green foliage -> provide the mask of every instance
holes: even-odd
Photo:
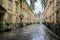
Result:
[[[44,8],[46,7],[46,3],[48,3],[44,1],[46,0],[42,0],[41,3]]]
[[[20,8],[22,9],[22,0],[18,0],[20,1]],[[31,10],[32,11],[31,7],[28,5],[28,10]],[[27,5],[27,2],[26,1],[27,0],[23,0],[23,2],[26,2]]]
[[[9,22],[4,23],[8,26],[12,23],[10,22]]]
[[[20,1],[20,7],[22,10],[22,0],[18,0]]]
[[[20,8],[22,9],[22,0],[19,0],[20,2]],[[26,1],[27,0],[23,0],[25,3]]]
[[[26,2],[26,0],[22,0],[25,2]]]
[[[20,7],[22,10],[22,0],[19,0],[20,2]],[[28,4],[28,10],[31,10],[32,11],[31,5],[30,7]],[[25,1],[27,0],[23,0],[25,2],[26,2],[27,5],[27,2]]]
[[[3,22],[0,22],[0,25],[3,25]]]
[[[31,5],[30,3],[30,5],[33,10],[35,10],[34,5],[35,7],[34,3],[38,0],[30,0]]]
[[[31,7],[29,6],[28,5],[28,10],[31,10],[32,11]]]

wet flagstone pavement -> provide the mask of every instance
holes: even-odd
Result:
[[[26,27],[22,28],[17,28],[17,29],[10,32],[8,32],[0,33],[0,40],[60,40],[58,36],[57,36],[52,32],[48,29],[42,24],[33,24],[35,25],[30,25]]]

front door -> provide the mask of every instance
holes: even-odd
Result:
[[[0,13],[0,22],[3,21],[4,17],[3,18],[4,14]]]
[[[0,13],[0,23],[4,21],[4,13]],[[2,27],[4,26],[0,25],[0,30],[4,28]]]

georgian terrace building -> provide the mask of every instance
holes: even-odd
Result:
[[[55,25],[55,24],[60,24],[60,0],[46,0],[46,5],[44,6],[46,6],[43,13],[44,13],[44,22],[49,23],[51,23]],[[59,25],[57,26],[53,26],[50,24],[49,28],[51,25],[51,29],[55,32],[55,30],[57,34],[60,28]]]
[[[2,21],[4,25],[2,26],[1,27],[2,30],[4,30],[8,28],[9,30],[10,28],[15,29],[17,26],[18,28],[18,25],[21,21],[20,17],[21,13],[21,9],[20,5],[21,7],[20,2],[19,0],[0,0],[0,24]],[[22,1],[22,13],[23,17],[22,21],[23,25],[30,24],[30,23],[34,23],[35,21],[35,17],[33,11],[29,10],[29,5],[27,4],[28,3],[23,0]],[[9,27],[6,25],[4,24],[8,24],[9,26]]]
[[[0,23],[2,21],[4,24],[4,26],[1,27],[1,29],[6,29],[7,27],[6,25],[5,27],[5,23],[8,23],[6,22],[11,23],[12,23],[13,26],[12,27],[11,24],[9,28],[16,28],[16,23],[19,23],[20,18],[19,20],[20,10],[20,2],[17,0],[0,0]],[[2,8],[1,9],[1,7],[2,7]]]
[[[30,10],[30,8],[26,1],[23,0],[22,3],[22,15],[24,16],[22,21],[23,23],[23,25],[29,24],[33,24],[35,22],[35,18],[34,14],[32,10]]]
[[[60,22],[59,19],[60,19],[59,14],[60,14],[59,11],[60,5],[60,1],[58,0],[47,0],[46,6],[44,12],[44,19],[46,22],[50,22],[53,23],[51,22],[55,23]]]

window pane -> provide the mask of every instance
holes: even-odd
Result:
[[[10,10],[12,7],[12,0],[8,0],[8,6]]]
[[[16,2],[16,11],[18,11],[18,4]]]

